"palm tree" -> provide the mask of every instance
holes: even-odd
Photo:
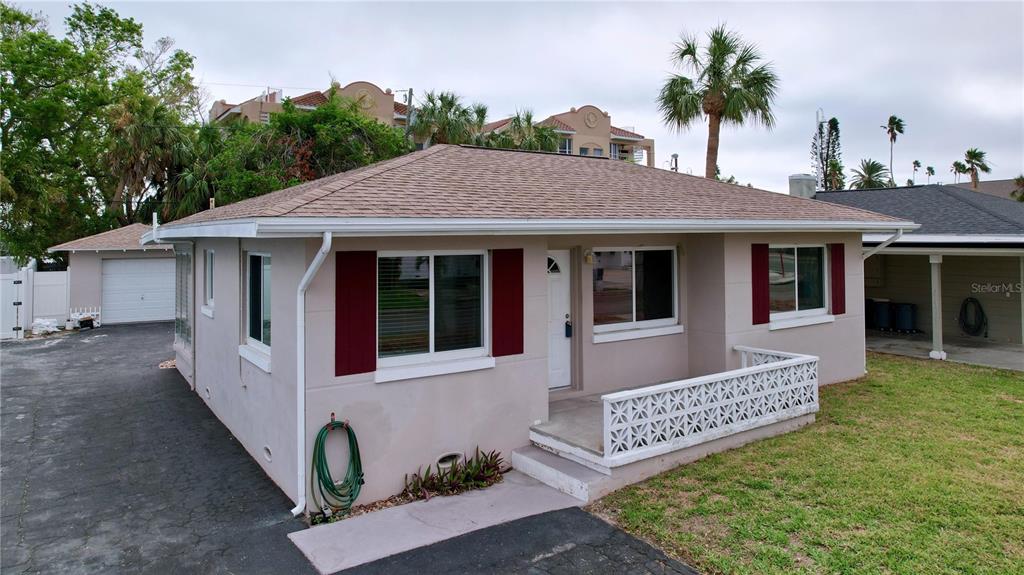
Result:
[[[531,110],[516,111],[516,113],[501,131],[489,134],[487,145],[491,147],[513,149],[554,152],[558,150],[559,137],[553,127],[539,124],[534,121]]]
[[[912,164],[913,168],[911,183],[911,185],[916,185],[916,172],[923,166],[919,160],[914,160]]]
[[[927,166],[925,170],[927,178],[927,183],[931,184],[930,183],[930,178],[934,176],[935,175],[935,171],[934,167],[930,166]]]
[[[1024,173],[1023,173],[1013,179],[1014,185],[1014,190],[1011,191],[1011,196],[1019,201],[1024,202]]]
[[[905,127],[903,120],[894,115],[891,115],[886,125],[881,126],[882,129],[886,130],[890,141],[890,162],[889,167],[890,179],[892,179],[893,169],[893,151],[897,136],[904,133]]]
[[[871,159],[862,159],[859,166],[860,167],[852,169],[853,177],[851,181],[851,189],[867,189],[887,187],[891,181],[890,173],[882,163]]]
[[[991,173],[991,168],[986,161],[986,153],[980,149],[974,148],[970,148],[965,153],[964,163],[966,167],[966,173],[970,174],[973,189],[977,189],[979,180],[979,172],[987,173]]]
[[[826,178],[830,185],[828,189],[835,190],[842,190],[845,186],[845,174],[843,173],[844,167],[839,159],[833,159],[829,161],[826,171]]]
[[[421,105],[416,108],[411,132],[417,137],[433,144],[461,144],[473,142],[486,120],[487,108],[483,104],[464,105],[459,96],[451,92],[440,92],[428,91]]]
[[[762,62],[763,58],[755,45],[746,43],[736,34],[719,25],[708,33],[708,43],[702,50],[695,36],[684,36],[676,45],[671,57],[677,67],[691,75],[672,74],[664,84],[658,97],[658,104],[665,124],[678,131],[707,118],[708,132],[705,178],[714,179],[717,165],[721,125],[726,124],[743,125],[747,120],[771,129],[775,122],[771,107],[777,91],[778,78],[770,64]]]
[[[960,175],[966,174],[968,170],[967,166],[963,163],[959,161],[954,161],[951,166],[950,170],[954,175],[954,183],[958,183]]]

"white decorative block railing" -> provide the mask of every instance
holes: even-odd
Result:
[[[603,463],[613,467],[674,451],[744,431],[818,411],[818,357],[739,346],[735,346],[741,354],[742,368],[720,373],[603,395]]]

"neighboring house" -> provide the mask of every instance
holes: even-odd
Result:
[[[864,250],[872,250],[885,243],[884,248],[865,262],[866,297],[889,302],[913,304],[917,311],[913,329],[932,335],[931,357],[945,359],[943,344],[944,334],[970,338],[977,342],[1021,344],[1024,337],[1024,203],[977,192],[953,185],[923,185],[910,187],[816,193],[815,198],[830,203],[869,210],[920,223],[921,228],[887,244],[885,235],[865,234]],[[966,298],[976,298],[987,319],[987,324],[976,337],[965,333],[960,320],[974,320],[974,309],[967,309],[968,317],[961,317],[961,308]]]
[[[558,152],[564,154],[603,157],[619,160],[629,160],[655,168],[654,141],[635,132],[633,128],[626,129],[612,126],[610,114],[592,105],[585,105],[578,109],[572,107],[568,112],[552,115],[538,124],[552,127],[560,137]],[[485,124],[484,132],[499,132],[509,125],[511,117]]]
[[[68,274],[69,306],[72,311],[84,309],[93,310],[99,309],[102,322],[106,324],[174,320],[176,311],[175,293],[176,267],[173,245],[140,245],[140,239],[151,227],[136,223],[113,230],[71,241],[49,248],[49,252],[68,252]]]
[[[1013,193],[1016,189],[1016,185],[1014,179],[1004,179],[1002,180],[993,180],[979,181],[977,189],[975,189],[970,181],[953,184],[956,186],[974,191],[1007,199],[1014,200]]]
[[[912,229],[914,224],[897,218],[600,158],[446,145],[439,146],[200,213],[154,229],[143,241],[172,242],[194,270],[179,299],[193,302],[175,344],[177,367],[265,472],[305,511],[313,437],[332,417],[349,421],[358,434],[365,481],[359,503],[381,500],[402,490],[404,475],[453,453],[498,449],[519,469],[585,499],[670,466],[808,423],[817,411],[817,386],[863,376],[865,366],[861,234]],[[570,468],[603,481],[601,488],[566,479]],[[343,475],[344,457],[331,453],[337,478]]]
[[[289,99],[298,109],[313,109],[327,102],[332,90],[340,96],[356,102],[364,113],[387,125],[403,127],[407,124],[407,104],[395,101],[394,95],[390,89],[383,90],[371,82],[357,81],[342,87],[337,81],[324,92],[317,91],[309,92]],[[209,113],[210,122],[221,122],[239,118],[253,122],[268,122],[270,115],[282,111],[284,99],[282,91],[278,90],[268,92],[239,104],[229,104],[223,100],[215,101]]]

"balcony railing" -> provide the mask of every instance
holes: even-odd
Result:
[[[735,346],[741,357],[741,369],[603,395],[603,465],[614,467],[696,445],[751,429],[818,412],[818,357],[740,346]]]

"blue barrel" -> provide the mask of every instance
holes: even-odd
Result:
[[[910,333],[915,331],[916,321],[916,305],[908,303],[895,304],[896,308],[896,329],[901,332]]]
[[[875,325],[877,329],[884,330],[893,329],[891,317],[891,305],[887,302],[876,302],[874,306],[875,316]]]

